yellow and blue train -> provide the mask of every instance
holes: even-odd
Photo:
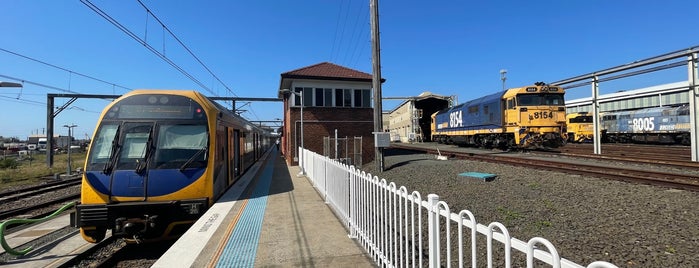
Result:
[[[432,140],[440,143],[444,143],[492,148],[544,149],[561,147],[566,143],[566,115],[564,101],[564,89],[539,82],[531,86],[513,88],[476,99],[439,111],[432,115]]]
[[[270,131],[257,127],[214,101],[195,91],[171,90],[134,90],[120,97],[107,106],[102,113],[92,139],[85,164],[81,192],[81,202],[76,207],[74,222],[86,241],[95,243],[104,239],[107,230],[111,230],[112,235],[123,237],[129,242],[151,241],[177,237],[183,233],[273,144]]]

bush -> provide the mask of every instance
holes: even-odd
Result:
[[[13,169],[17,168],[18,164],[16,160],[14,159],[6,158],[8,159],[0,160],[0,169],[9,169],[7,168]]]

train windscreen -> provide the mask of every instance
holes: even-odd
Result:
[[[517,105],[520,106],[560,106],[564,105],[564,94],[518,94],[517,97]]]
[[[115,103],[105,115],[96,133],[87,161],[87,170],[100,170],[107,174],[114,170],[134,170],[139,173],[147,168],[154,169],[181,169],[205,167],[207,163],[208,137],[207,122],[205,113],[200,105],[187,97],[157,94],[132,96]]]

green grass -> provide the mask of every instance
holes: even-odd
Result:
[[[519,212],[500,206],[499,205],[496,209],[504,218],[503,222],[502,223],[507,226],[515,220],[522,218],[521,214]]]
[[[41,182],[40,177],[48,176],[52,176],[56,173],[67,173],[67,163],[68,155],[64,153],[54,155],[53,167],[48,169],[46,162],[46,157],[45,153],[37,154],[32,155],[32,159],[17,160],[16,168],[0,168],[0,191],[3,191],[9,188],[25,185],[35,184]],[[71,161],[72,171],[74,171],[78,168],[83,169],[86,155],[83,151],[78,153],[71,153]]]

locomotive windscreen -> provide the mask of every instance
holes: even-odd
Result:
[[[519,106],[534,106],[547,105],[545,106],[554,105],[564,105],[564,94],[518,94],[517,97],[517,102]]]

